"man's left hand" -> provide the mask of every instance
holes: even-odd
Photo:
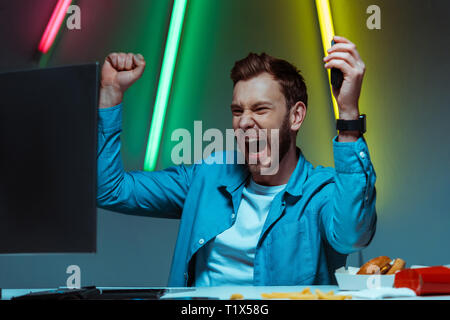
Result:
[[[334,36],[335,43],[328,51],[329,54],[323,60],[327,69],[336,68],[342,71],[343,75],[343,82],[340,89],[333,88],[333,94],[337,102],[339,111],[339,118],[346,120],[354,120],[358,119],[359,113],[359,107],[358,102],[360,94],[363,78],[365,71],[365,65],[356,49],[356,46],[346,38],[338,36]]]

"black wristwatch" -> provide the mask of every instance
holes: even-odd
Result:
[[[340,131],[358,131],[362,133],[363,135],[366,131],[366,116],[365,114],[361,114],[358,120],[346,120],[338,119],[336,123],[336,129]]]

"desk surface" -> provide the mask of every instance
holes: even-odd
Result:
[[[345,291],[339,291],[338,286],[224,286],[220,287],[174,288],[163,288],[169,291],[161,298],[164,299],[194,297],[209,298],[223,300],[228,300],[232,294],[238,293],[243,295],[244,299],[257,300],[261,300],[261,293],[282,292],[298,292],[308,287],[310,288],[312,292],[316,289],[326,292],[333,291],[337,294],[351,294],[351,292]],[[33,292],[52,290],[55,288],[49,289],[2,289],[1,294],[1,300],[9,300],[13,297],[19,296]],[[444,296],[407,297],[397,298],[389,298],[390,301],[396,299],[405,300],[450,300],[450,295]],[[151,289],[161,288],[162,287],[97,287],[100,289]]]

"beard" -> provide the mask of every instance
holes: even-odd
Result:
[[[279,147],[278,150],[278,166],[289,151],[291,145],[292,139],[290,128],[289,117],[289,113],[284,119],[280,128],[279,127],[278,142]],[[269,163],[262,164],[259,158],[257,163],[249,163],[248,159],[246,159],[246,164],[249,170],[253,174],[262,174],[262,170],[266,167],[271,167],[272,162],[275,158],[273,152],[277,152],[277,150],[273,150],[272,147],[275,143],[271,140],[273,135],[268,134],[266,138],[267,140],[267,144],[266,148],[270,148],[270,155],[266,156]],[[245,154],[248,155],[249,150],[247,149]],[[278,171],[278,167],[276,171]]]
[[[280,129],[280,135],[279,156],[279,162],[281,163],[284,158],[288,152],[290,148],[292,140],[291,132],[290,129],[289,116],[286,116]]]

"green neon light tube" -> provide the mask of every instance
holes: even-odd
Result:
[[[182,29],[185,12],[187,4],[187,0],[175,0],[173,6],[169,28],[162,65],[154,108],[149,135],[144,163],[144,171],[153,171],[156,167],[162,134],[166,110],[170,94],[173,76]]]

